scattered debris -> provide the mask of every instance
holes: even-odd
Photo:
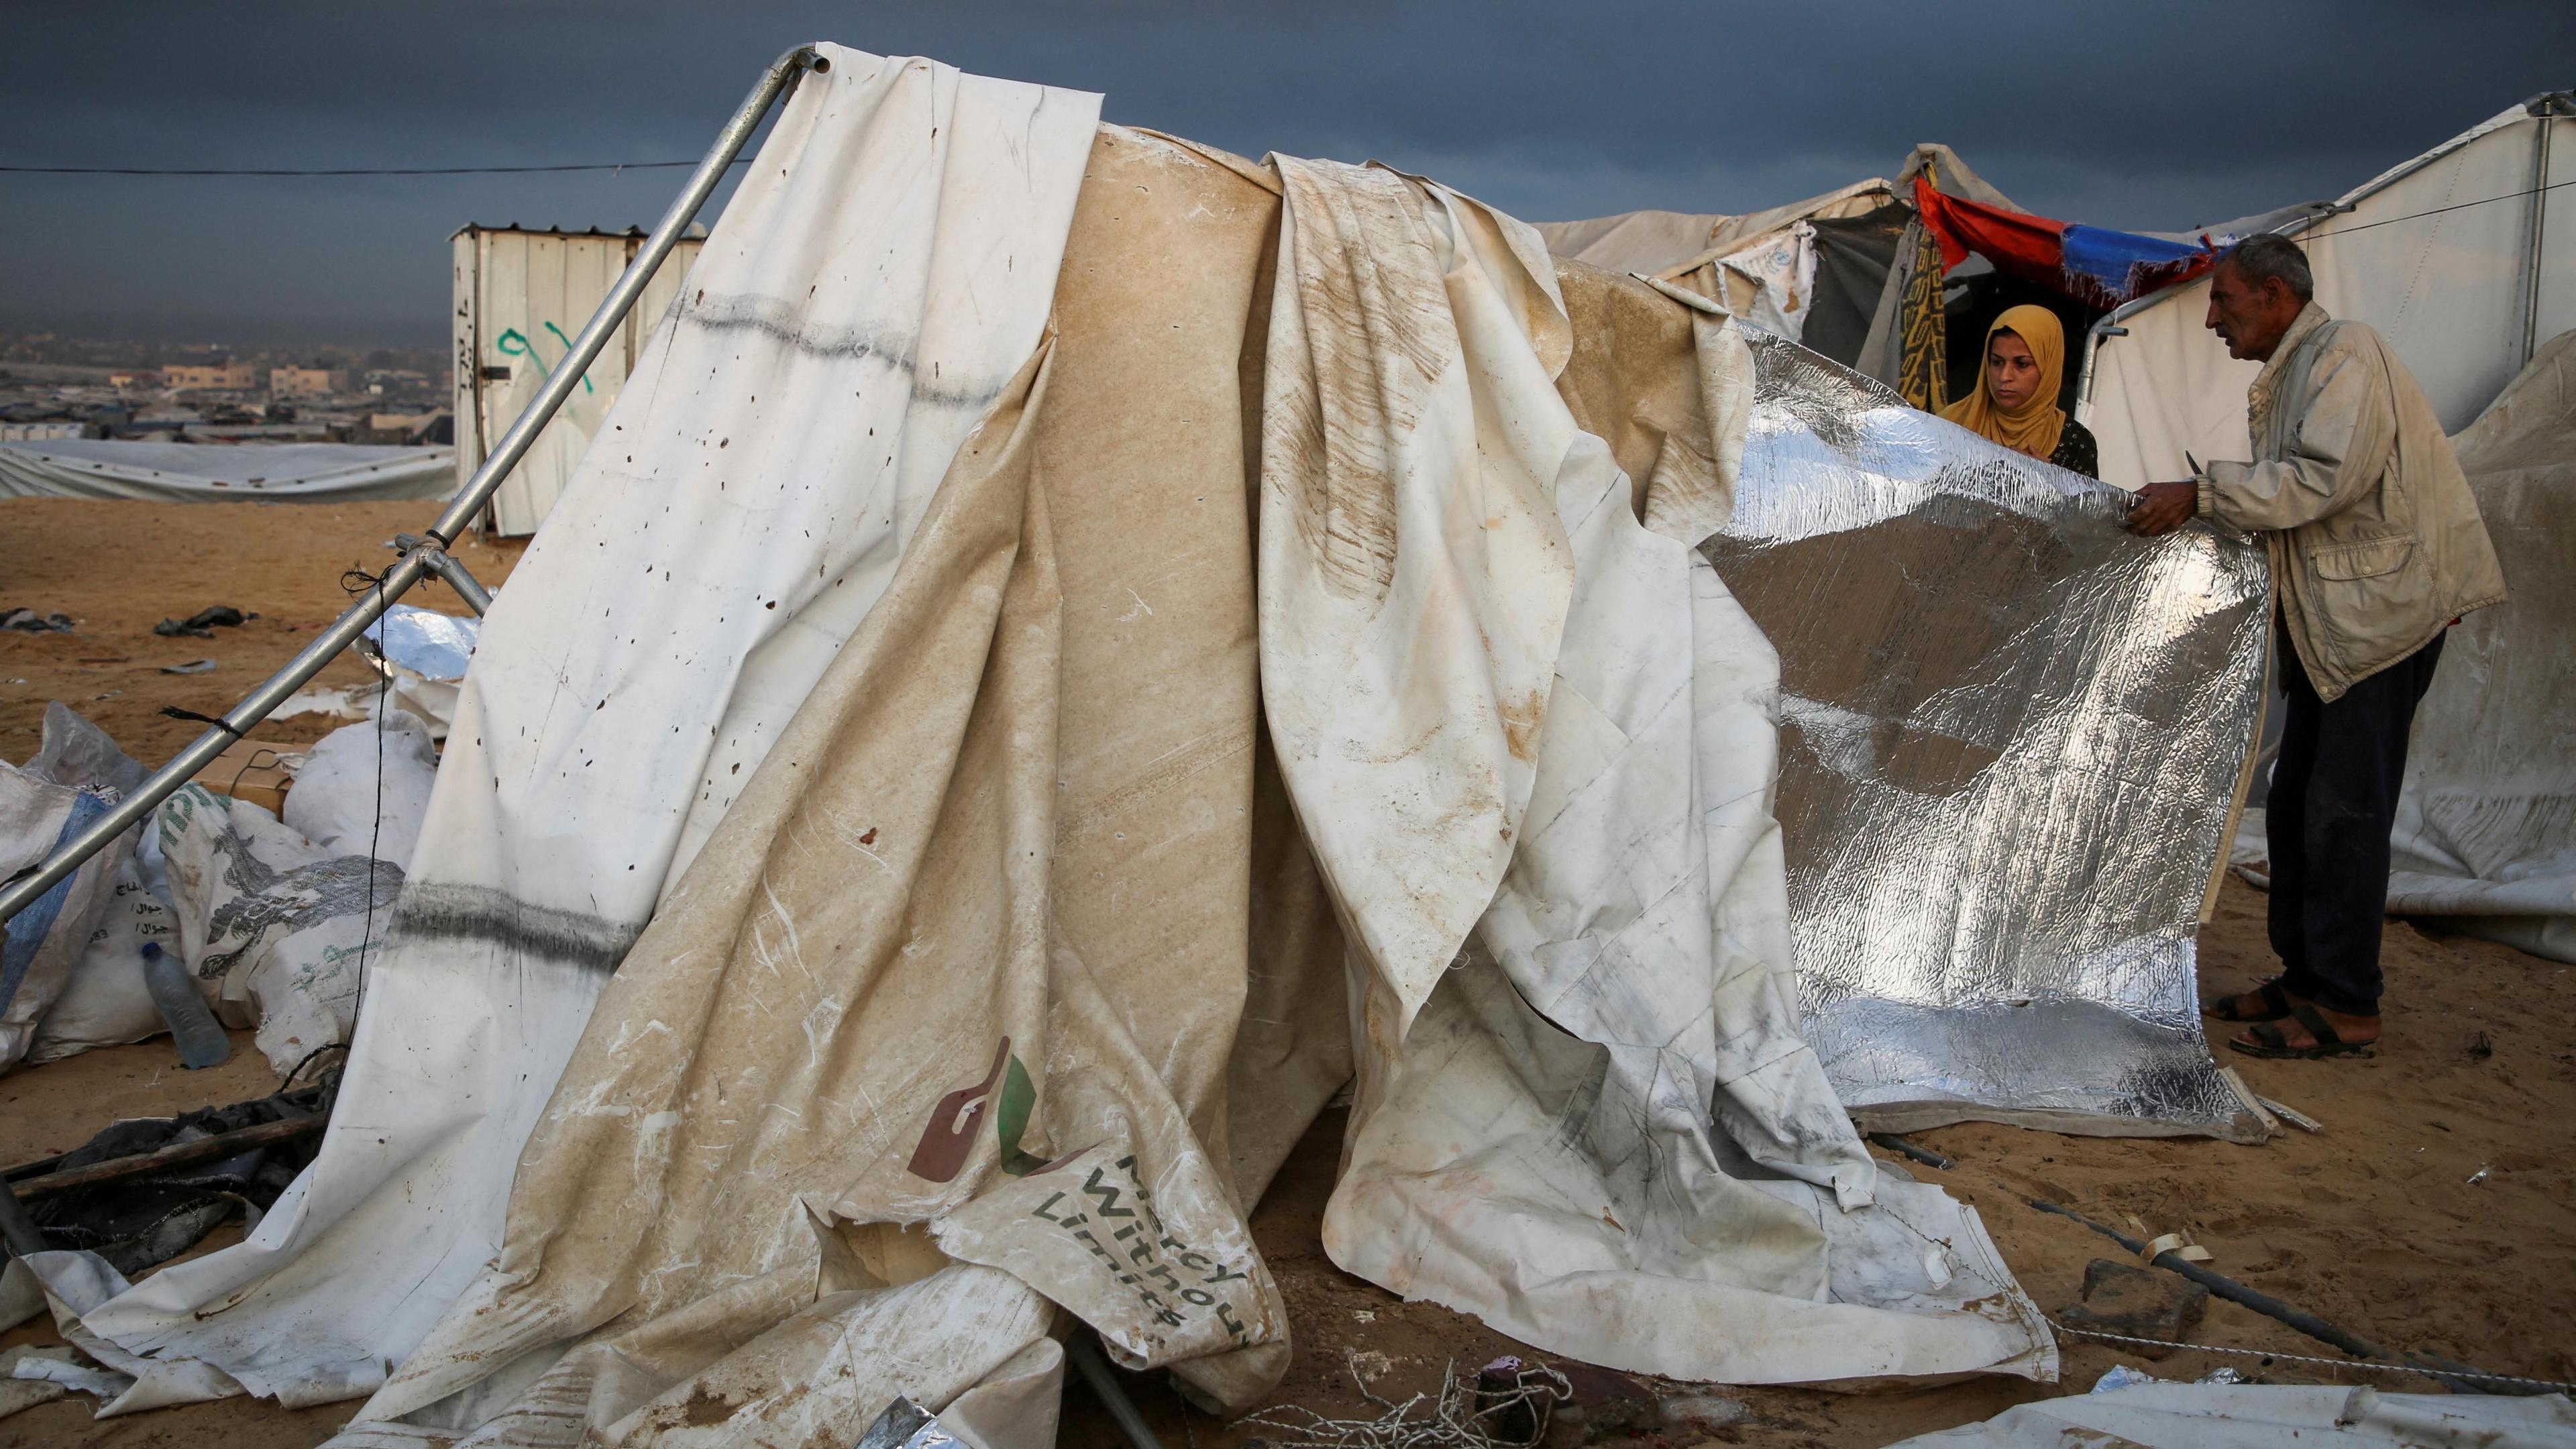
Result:
[[[2156,1236],[2140,1252],[2141,1260],[2151,1263],[2168,1252],[2187,1262],[2204,1263],[2211,1261],[2213,1256],[2208,1249],[2197,1244],[2189,1231],[2179,1231]]]
[[[961,1443],[935,1416],[906,1395],[899,1393],[857,1442],[853,1449],[956,1449]]]
[[[2109,1260],[2095,1259],[2086,1268],[2079,1302],[2062,1307],[2056,1317],[2071,1328],[2145,1339],[2178,1339],[2201,1321],[2209,1296],[2207,1288],[2172,1274]],[[2140,1347],[2148,1357],[2161,1358],[2173,1351],[2165,1347]]]
[[[1482,1388],[1483,1375],[1464,1376],[1449,1364],[1437,1396],[1418,1393],[1399,1403],[1377,1396],[1359,1374],[1354,1356],[1345,1355],[1362,1398],[1385,1411],[1373,1419],[1334,1420],[1298,1405],[1276,1405],[1236,1420],[1238,1426],[1271,1429],[1289,1435],[1288,1443],[1353,1449],[1520,1449],[1536,1441],[1507,1437],[1497,1427],[1508,1419],[1523,1424],[1548,1422],[1549,1406],[1560,1406],[1572,1394],[1567,1374],[1541,1364],[1517,1369],[1517,1387],[1490,1393]]]
[[[334,1068],[319,1083],[242,1103],[200,1109],[169,1118],[131,1119],[113,1124],[70,1153],[8,1169],[5,1175],[52,1248],[93,1251],[119,1272],[130,1276],[185,1251],[218,1225],[246,1211],[265,1212],[313,1156],[338,1078]],[[201,1157],[214,1151],[227,1154],[209,1162]]]
[[[2320,1122],[2306,1114],[2268,1097],[2258,1097],[2257,1100],[2261,1107],[2276,1117],[2312,1134],[2322,1134],[2323,1128]]]
[[[209,657],[169,666],[163,666],[161,672],[166,674],[189,675],[210,672],[217,668],[217,662]]]
[[[2487,1179],[2493,1170],[2491,1165],[2480,1168],[2466,1180],[2466,1185],[2477,1185]]]
[[[2491,1059],[2494,1054],[2494,1044],[2489,1032],[2480,1029],[2476,1034],[2467,1051],[2468,1056],[2474,1061],[2485,1061]]]
[[[256,613],[247,614],[229,605],[215,605],[202,610],[183,621],[164,618],[154,626],[153,632],[161,636],[211,638],[214,627],[237,627],[249,619],[258,618]]]
[[[375,689],[361,691],[352,687],[311,685],[292,696],[269,717],[279,720],[315,714],[361,720],[368,718]]]
[[[1484,1420],[1485,1432],[1501,1443],[1535,1445],[1547,1437],[1556,1397],[1548,1370],[1530,1365],[1518,1357],[1505,1355],[1482,1367],[1478,1372],[1476,1405],[1481,1415],[1491,1411]],[[1534,1397],[1528,1391],[1534,1384],[1548,1386],[1552,1392]]]
[[[1607,1437],[1636,1436],[1658,1431],[1662,1422],[1657,1395],[1640,1381],[1615,1371],[1585,1364],[1565,1364],[1556,1369],[1567,1389],[1554,1411],[1548,1444],[1565,1448]]]
[[[73,632],[74,622],[70,616],[59,612],[40,616],[33,609],[23,608],[11,608],[0,615],[0,629],[24,632]]]
[[[32,1369],[25,1375],[19,1374],[18,1365],[23,1360],[36,1358],[72,1362],[73,1349],[62,1345],[22,1346],[0,1350],[0,1419],[20,1410],[61,1397],[70,1390],[68,1386],[40,1376],[45,1372],[42,1368]]]

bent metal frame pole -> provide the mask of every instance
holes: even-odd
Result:
[[[392,603],[429,574],[550,422],[768,113],[806,69],[825,70],[830,64],[809,45],[790,50],[770,66],[722,131],[714,145],[538,394],[428,531],[430,547],[407,550],[362,597],[279,672],[257,688],[130,795],[50,854],[40,867],[0,888],[0,921],[10,920],[187,783],[231,743],[253,728],[357,639]]]

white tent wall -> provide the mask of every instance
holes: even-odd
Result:
[[[468,226],[454,234],[452,333],[457,431],[455,486],[462,487],[531,399],[643,244],[641,233],[577,233]],[[677,243],[575,392],[494,496],[490,516],[496,532],[512,536],[532,535],[560,496],[583,452],[671,308],[704,243],[694,236]]]
[[[2519,105],[2348,193],[2338,203],[2352,208],[2288,233],[2307,250],[2315,274],[2317,302],[2334,316],[2366,322],[2382,334],[2421,384],[2447,430],[2464,428],[2503,390],[2543,341],[2576,323],[2576,119],[2560,100],[2552,117]],[[2076,413],[2099,440],[2102,479],[2127,488],[2188,475],[2186,452],[2205,461],[2246,455],[2246,392],[2260,364],[2233,360],[2205,326],[2208,280],[2203,277],[2105,318],[2128,334],[2088,336],[2085,393]]]

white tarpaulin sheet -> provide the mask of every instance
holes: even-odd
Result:
[[[71,497],[176,502],[257,500],[311,502],[444,498],[455,490],[454,449],[442,447],[369,446],[321,443],[216,445],[113,440],[61,440],[0,444],[0,497]]]
[[[2384,337],[2421,385],[2445,428],[2458,431],[2475,418],[2527,362],[2526,336],[2537,342],[2576,325],[2576,185],[2576,118],[2539,119],[2517,106],[2342,197],[2352,209],[2291,233],[2311,258],[2318,304],[2333,316],[2368,323]],[[2117,321],[2128,333],[2089,343],[2084,396],[2077,415],[2097,436],[2103,480],[2133,490],[2149,481],[2190,476],[2185,452],[2204,461],[2247,456],[2246,393],[2261,364],[2232,360],[2205,324],[2208,284],[2205,277],[2153,298]],[[2556,131],[2545,152],[2540,139],[2544,125]]]
[[[2576,1444],[2576,1409],[2563,1394],[2532,1397],[2388,1394],[2369,1386],[2210,1384],[2146,1382],[2114,1390],[2055,1398],[2018,1406],[1986,1422],[1906,1439],[1892,1449],[2071,1449],[2075,1446],[2119,1446],[2123,1449],[2301,1449],[2311,1445],[2416,1449],[2563,1449]]]
[[[244,1244],[167,1269],[87,1316],[90,1325],[137,1353],[216,1364],[253,1392],[307,1404],[370,1392],[484,1266],[496,1247],[513,1161],[599,992],[670,880],[757,766],[822,669],[884,588],[936,482],[1040,336],[1097,108],[1096,97],[965,77],[950,67],[829,48],[831,70],[804,76],[706,247],[688,295],[651,350],[570,485],[558,523],[533,544],[486,621],[389,949],[373,970],[350,1065],[322,1154]]]
[[[2561,960],[2576,961],[2576,647],[2576,580],[2566,562],[2576,533],[2576,330],[2555,338],[2486,414],[2454,441],[2514,594],[2508,606],[2475,612],[2449,632],[2440,666],[2418,711],[2393,836],[2390,912],[2447,918],[2450,926]]]

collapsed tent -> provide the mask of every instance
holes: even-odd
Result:
[[[2483,415],[2454,441],[2514,595],[2509,607],[2478,611],[2450,631],[2443,660],[2419,711],[2394,830],[2388,910],[2437,918],[2445,925],[2562,961],[2576,961],[2576,655],[2567,645],[2576,624],[2576,595],[2566,563],[2569,539],[2576,538],[2576,330],[2555,337]]]
[[[226,445],[75,439],[0,444],[0,497],[69,497],[178,502],[262,500],[308,502],[446,498],[455,489],[454,449],[319,443]]]
[[[2576,93],[2559,91],[2519,104],[2348,192],[2329,207],[2298,209],[2264,226],[2297,240],[2310,257],[2317,303],[2333,316],[2371,324],[2422,385],[2444,427],[2456,431],[2475,419],[2548,338],[2576,325]],[[2204,328],[2208,282],[2200,279],[2156,294],[2103,317],[2086,335],[2082,401],[2076,416],[2097,434],[2103,478],[2129,488],[2188,475],[2187,454],[2204,460],[2245,455],[2247,390],[2261,364],[2232,360]]]
[[[792,98],[660,333],[486,623],[321,1158],[248,1240],[86,1307],[82,1328],[199,1391],[373,1401],[343,1443],[558,1443],[567,1431],[640,1442],[848,1442],[899,1389],[995,1446],[1051,1436],[1061,1307],[1132,1365],[1166,1365],[1210,1403],[1247,1404],[1285,1367],[1287,1321],[1243,1218],[1326,1098],[1357,1072],[1351,1135],[1324,1232],[1336,1262],[1574,1357],[1685,1377],[1773,1381],[1981,1371],[2053,1375],[2054,1346],[1968,1207],[1874,1167],[1799,1027],[1797,852],[1888,819],[1773,794],[1778,765],[1784,672],[1867,668],[1847,638],[1793,660],[1795,596],[1735,586],[1728,534],[1850,550],[1988,535],[1943,604],[1965,610],[1980,589],[2083,604],[2072,634],[2023,629],[1988,641],[2047,704],[2007,717],[1925,668],[1926,695],[1794,686],[1799,700],[1881,715],[1825,763],[1899,744],[1893,791],[2048,801],[2060,825],[2211,798],[2192,750],[2224,731],[2240,615],[2226,546],[2202,536],[2107,552],[2108,501],[1934,422],[1895,438],[1883,394],[1643,284],[1549,259],[1530,228],[1426,181],[1328,163],[1243,160],[1097,122],[1097,99],[834,49]],[[2103,838],[2020,844],[2059,873],[1939,878],[1978,910],[1925,913],[1882,998],[1993,1014],[1932,973],[2097,865],[2146,899],[2050,936],[2051,1006],[2107,995],[2109,1051],[2067,1010],[2035,1042],[2195,1083],[2198,1063],[2118,1044],[2130,1015],[2178,989],[2206,870],[2140,875]],[[2133,737],[2140,713],[2197,709],[2216,722],[2161,754]],[[2078,1105],[2147,1122],[2188,1093],[2135,1090]]]

